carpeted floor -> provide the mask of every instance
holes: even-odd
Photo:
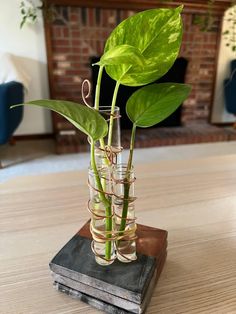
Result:
[[[0,159],[3,165],[3,169],[0,169],[0,182],[3,182],[12,179],[17,176],[32,175],[69,171],[74,171],[88,168],[89,162],[89,153],[82,153],[62,155],[56,155],[54,143],[52,140],[38,140],[36,141],[19,141],[13,146],[8,145],[0,147]],[[171,146],[135,149],[134,158],[134,163],[140,163],[151,162],[159,160],[168,160],[191,159],[217,155],[236,154],[236,144],[235,140],[230,142],[224,142]],[[124,162],[127,161],[128,151],[124,150],[122,158]]]

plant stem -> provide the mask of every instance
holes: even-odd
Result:
[[[94,108],[97,110],[99,110],[100,93],[101,85],[102,74],[103,72],[104,66],[100,66],[99,69],[97,80],[95,95],[95,101]]]
[[[99,110],[100,98],[101,82],[104,66],[100,66],[99,69],[97,80],[96,86],[95,97],[95,101],[94,108],[97,110]],[[100,139],[99,141],[100,143],[100,147],[104,150],[105,150],[105,146],[104,139]],[[105,160],[106,165],[109,165],[109,161],[106,157]]]
[[[113,113],[114,115],[116,101],[119,87],[120,83],[121,82],[117,81],[116,84],[113,95],[111,109],[111,113],[109,125],[108,137],[108,141],[107,145],[110,146],[111,146],[112,142],[113,124],[114,118]]]
[[[130,186],[129,182],[130,178],[130,172],[132,168],[132,164],[134,147],[135,140],[136,126],[137,125],[133,124],[132,132],[131,134],[130,149],[128,162],[126,171],[126,175],[124,181],[124,201],[123,206],[121,223],[119,231],[121,232],[118,234],[122,236],[126,226],[126,220],[128,211],[129,201],[129,194]]]
[[[137,125],[133,124],[131,136],[130,147],[129,158],[128,160],[127,171],[130,171],[132,166],[133,156],[134,146],[135,142],[136,126]]]
[[[97,187],[99,191],[99,197],[105,207],[106,216],[107,216],[105,224],[106,238],[111,238],[112,226],[112,218],[110,217],[112,213],[111,205],[111,201],[110,200],[106,198],[104,191],[98,172],[95,159],[95,145],[93,140],[91,138],[91,166],[93,170]],[[111,241],[106,241],[105,248],[105,258],[110,260],[111,256]]]

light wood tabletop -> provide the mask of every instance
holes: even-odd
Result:
[[[168,254],[166,263],[147,310],[147,314],[166,313],[221,313],[236,313],[236,155],[220,156],[202,159],[179,161],[165,161],[152,164],[136,164],[136,193],[138,197],[136,208],[139,223],[168,230]],[[88,190],[86,182],[87,172],[68,172],[55,174],[21,177],[16,178],[0,185],[0,314],[53,314],[102,313],[87,305],[54,290],[48,266],[49,261],[89,218],[89,214],[86,209]]]

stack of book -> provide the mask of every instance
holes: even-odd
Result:
[[[137,260],[130,263],[122,263],[117,260],[112,264],[108,266],[101,266],[96,263],[94,255],[91,249],[91,237],[89,229],[89,221],[83,227],[58,253],[52,260],[49,265],[52,272],[55,287],[60,291],[72,296],[95,307],[108,313],[115,313],[119,314],[134,313],[140,314],[144,312],[149,302],[156,283],[160,275],[166,258],[167,250],[167,231],[145,226],[138,224],[137,233]]]

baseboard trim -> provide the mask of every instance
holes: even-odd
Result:
[[[209,123],[212,125],[219,127],[229,127],[234,125],[234,122],[219,122],[217,123]]]
[[[15,135],[13,136],[13,140],[19,141],[24,140],[32,140],[49,139],[54,139],[55,137],[56,136],[52,133],[47,133],[43,134],[37,134],[21,135]]]

